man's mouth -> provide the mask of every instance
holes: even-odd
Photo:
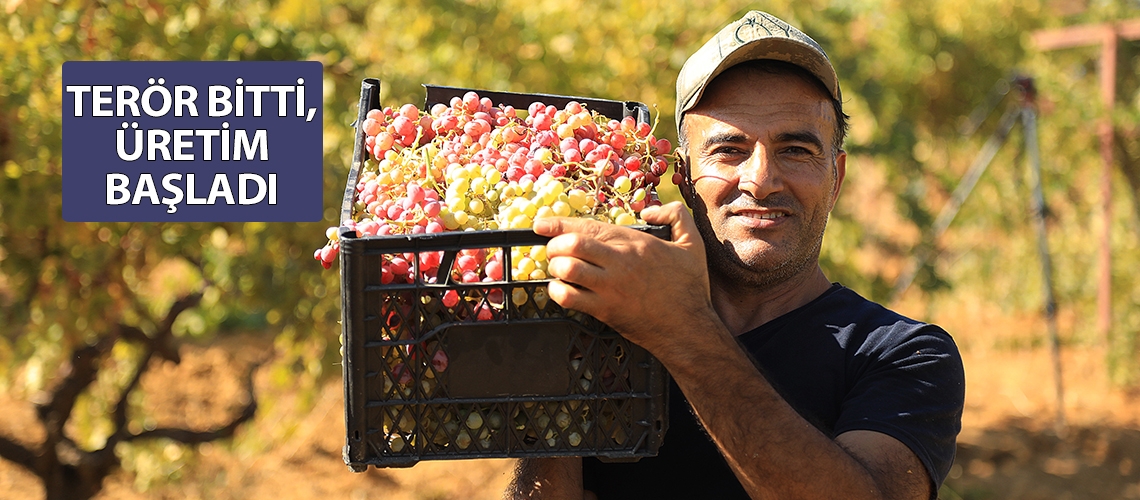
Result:
[[[767,211],[745,210],[740,210],[732,213],[733,216],[745,217],[755,219],[772,220],[785,217],[789,214],[781,211]]]
[[[752,210],[731,211],[730,216],[736,219],[739,223],[759,229],[775,227],[775,225],[781,223],[789,214],[783,211],[774,211],[764,210],[762,211]]]
[[[763,213],[746,212],[737,214],[743,216],[751,218],[764,219],[775,219],[780,218],[785,216],[787,214],[779,213]]]

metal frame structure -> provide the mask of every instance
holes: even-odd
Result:
[[[1052,281],[1052,264],[1048,246],[1046,217],[1047,209],[1044,201],[1037,130],[1036,90],[1032,78],[1024,76],[1015,76],[1010,79],[999,81],[987,102],[972,114],[966,132],[971,133],[1013,87],[1018,90],[1019,103],[1006,111],[973,163],[959,182],[946,206],[941,210],[932,226],[929,238],[916,254],[913,260],[896,281],[893,297],[898,298],[909,288],[924,263],[935,255],[937,242],[945,232],[974,188],[1001,148],[1006,143],[1013,128],[1020,121],[1024,138],[1024,150],[1029,166],[1032,193],[1031,210],[1037,235],[1039,257],[1042,271],[1044,307],[1052,358],[1056,404],[1055,424],[1058,429],[1065,428],[1064,395],[1059,336],[1056,313],[1056,301]]]

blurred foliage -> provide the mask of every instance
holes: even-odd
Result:
[[[305,0],[129,0],[122,2],[7,0],[0,15],[0,204],[0,389],[14,386],[28,396],[48,385],[63,355],[122,321],[152,331],[154,318],[182,293],[204,289],[203,305],[186,313],[176,328],[184,338],[207,341],[233,330],[263,330],[277,336],[273,381],[305,390],[339,369],[336,338],[339,332],[338,276],[311,260],[312,250],[323,244],[323,227],[334,224],[346,175],[361,78],[380,78],[384,105],[423,101],[421,83],[636,100],[655,106],[660,115],[659,135],[673,139],[674,78],[687,56],[716,30],[756,5],[745,1],[701,2],[510,0],[395,0],[330,2]],[[838,70],[853,128],[848,143],[850,185],[880,182],[881,201],[842,198],[829,227],[822,260],[830,277],[874,299],[886,300],[898,272],[996,123],[996,115],[1015,99],[1012,92],[973,137],[959,134],[964,118],[1016,70],[1035,77],[1041,94],[1040,136],[1058,302],[1083,320],[1065,337],[1068,342],[1095,342],[1095,311],[1100,160],[1094,124],[1103,113],[1096,88],[1096,47],[1041,53],[1031,46],[1028,33],[1035,29],[1140,17],[1140,3],[1133,1],[1062,2],[1039,0],[809,0],[772,0],[761,6],[813,35],[829,52]],[[311,224],[245,224],[67,223],[61,219],[61,64],[69,60],[318,60],[325,65],[325,221]],[[1042,299],[1020,132],[1002,150],[940,245],[941,255],[923,268],[915,285],[934,311],[948,290],[975,295],[1009,310],[1039,311]],[[1114,213],[1114,322],[1111,367],[1124,377],[1135,371],[1140,325],[1140,240],[1136,186],[1119,182]],[[1115,120],[1121,139],[1122,169],[1140,170],[1140,44],[1122,41]],[[79,425],[94,444],[106,427],[96,388]],[[128,366],[110,368],[100,385],[121,388]],[[123,451],[130,456],[171,456],[161,443],[148,451]],[[126,464],[129,469],[159,477],[155,467]],[[130,353],[116,352],[114,364],[129,364]],[[866,209],[882,201],[888,212]]]

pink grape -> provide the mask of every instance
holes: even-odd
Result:
[[[444,133],[455,129],[458,125],[458,118],[454,116],[443,116],[433,121],[432,126],[438,133]]]
[[[441,252],[425,252],[420,254],[420,262],[425,268],[438,267],[442,258]]]
[[[446,370],[449,364],[449,359],[445,352],[446,351],[440,350],[436,351],[432,358],[431,364],[433,369],[438,373],[442,372]]]
[[[480,99],[476,92],[467,92],[463,97],[462,101],[465,109],[468,111],[473,113],[479,109]]]
[[[558,139],[557,135],[549,130],[541,130],[535,136],[534,142],[541,147],[550,147],[557,143]]]
[[[407,275],[409,268],[409,264],[404,258],[400,257],[395,257],[390,260],[392,273],[398,275]]]
[[[545,170],[545,165],[540,161],[535,159],[531,159],[526,162],[524,168],[525,172],[536,177],[540,176]]]
[[[442,302],[445,307],[452,308],[458,305],[459,299],[458,293],[452,289],[445,292],[442,298]]]
[[[578,150],[583,154],[588,154],[594,150],[598,144],[594,141],[590,139],[582,139],[579,144]]]
[[[503,267],[501,261],[497,257],[487,262],[484,267],[484,270],[487,276],[497,281],[503,279]]]
[[[456,262],[456,266],[461,270],[466,272],[471,271],[475,271],[478,267],[479,263],[475,256],[467,255],[462,255],[457,258]]]
[[[621,134],[612,134],[610,138],[609,143],[613,148],[617,150],[621,150],[625,148],[627,143],[626,136]]]
[[[405,385],[409,384],[412,380],[413,376],[412,371],[407,369],[404,363],[397,363],[392,366],[392,373],[398,384]]]
[[[383,151],[388,151],[393,146],[395,141],[395,137],[391,134],[385,131],[386,132],[380,132],[376,137],[376,149]]]
[[[488,305],[485,303],[480,305],[477,309],[477,319],[481,321],[487,321],[493,319],[493,314],[491,310]]]
[[[408,184],[407,189],[407,199],[414,204],[418,204],[425,200],[425,193],[423,188],[417,183],[413,182]]]
[[[641,138],[645,138],[650,135],[651,130],[651,126],[647,123],[641,123],[637,125],[635,133],[636,133],[637,137]]]
[[[367,118],[363,123],[361,127],[366,134],[370,136],[374,136],[378,134],[382,129],[382,124],[378,121],[371,118]]]
[[[534,128],[541,131],[549,131],[551,126],[553,122],[553,119],[544,114],[540,114],[534,118]]]
[[[409,103],[402,105],[399,111],[400,115],[409,119],[410,120],[417,120],[419,117],[419,109],[414,105]]]
[[[410,119],[402,115],[393,120],[393,125],[397,134],[404,137],[413,136],[415,133],[416,124]]]

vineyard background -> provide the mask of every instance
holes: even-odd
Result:
[[[907,293],[892,303],[900,312],[941,323],[955,336],[967,360],[968,398],[959,456],[941,498],[1140,498],[1140,226],[1140,42],[1120,41],[1114,126],[1117,143],[1112,220],[1101,220],[1096,126],[1105,109],[1097,94],[1097,47],[1040,52],[1029,40],[1035,29],[1140,18],[1137,0],[851,0],[698,2],[604,1],[576,5],[552,0],[376,1],[235,0],[90,2],[75,0],[5,0],[0,10],[0,262],[0,452],[15,444],[32,449],[53,435],[35,411],[77,373],[72,351],[105,339],[124,339],[102,351],[62,430],[78,451],[109,448],[120,463],[96,498],[308,498],[328,494],[357,498],[463,498],[497,495],[511,461],[442,462],[354,475],[340,461],[343,432],[338,345],[339,277],[310,259],[336,215],[346,175],[361,78],[381,78],[384,105],[423,101],[422,83],[635,100],[657,106],[660,135],[673,139],[674,78],[685,58],[721,26],[753,7],[771,11],[817,37],[837,66],[852,124],[848,181],[825,238],[824,261],[828,275],[869,297],[887,301],[895,281],[1016,92],[1010,92],[973,136],[959,132],[970,112],[1015,72],[1034,77],[1039,93],[1043,178],[1061,333],[1068,428],[1056,429],[1039,266],[1021,132],[1016,129]],[[61,64],[67,60],[315,60],[324,63],[325,221],[309,224],[243,224],[67,223],[60,218]],[[169,438],[114,442],[117,431],[140,433],[157,428],[214,429],[231,422],[250,402],[245,380],[251,366],[257,412],[229,438],[191,446]],[[1113,315],[1108,336],[1096,330],[1097,237],[1105,223],[1113,229]],[[0,498],[37,498],[44,494],[37,478],[10,461],[0,460]],[[132,383],[140,359],[150,359],[130,398],[118,398]],[[189,296],[197,303],[172,317],[172,307]],[[676,199],[675,188],[663,187],[663,198]]]

